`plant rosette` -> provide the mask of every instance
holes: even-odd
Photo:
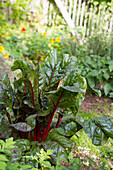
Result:
[[[98,145],[102,145],[106,143],[109,137],[113,138],[113,124],[109,116],[104,116],[102,117],[89,119],[84,121],[82,117],[76,117],[77,112],[79,107],[85,96],[87,85],[85,78],[75,71],[73,63],[71,59],[68,55],[64,55],[60,61],[58,60],[57,56],[56,51],[52,51],[50,55],[44,59],[43,63],[39,64],[39,61],[33,61],[34,66],[33,66],[22,60],[16,60],[11,68],[12,72],[19,69],[21,72],[20,78],[14,78],[13,86],[11,85],[10,80],[7,74],[3,75],[0,81],[0,111],[2,116],[6,116],[9,122],[9,126],[4,121],[0,121],[0,132],[4,131],[3,129],[8,126],[8,130],[5,134],[9,134],[10,126],[12,131],[16,133],[20,138],[24,139],[28,139],[33,142],[34,141],[38,141],[38,144],[44,147],[45,150],[56,148],[57,144],[59,144],[61,148],[65,149],[66,153],[70,151],[76,144],[70,139],[78,131],[83,128],[86,133],[92,140],[93,144]],[[53,117],[57,115],[57,120]],[[4,119],[1,116],[0,119]],[[5,133],[1,134],[1,136]]]

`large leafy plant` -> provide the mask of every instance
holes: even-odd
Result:
[[[30,135],[31,141],[36,140],[40,142],[45,140],[47,138],[50,128],[54,114],[58,112],[58,120],[56,124],[57,129],[63,116],[63,115],[72,114],[76,115],[79,106],[84,98],[86,90],[86,82],[84,78],[74,71],[71,64],[71,60],[68,56],[64,56],[61,61],[58,61],[57,56],[55,51],[49,58],[48,56],[43,64],[39,65],[39,62],[34,62],[35,68],[31,65],[21,60],[16,60],[11,68],[12,71],[19,69],[21,70],[21,77],[18,79],[15,78],[14,81],[13,88],[10,82],[8,75],[6,74],[2,77],[0,86],[1,84],[0,100],[1,104],[0,106],[2,114],[7,114],[10,125],[15,129],[19,131],[23,138],[28,138],[29,133],[30,131]]]
[[[102,145],[106,143],[109,137],[113,138],[113,125],[108,115],[100,118],[95,118],[84,121],[81,117],[75,117],[77,113],[79,106],[84,99],[87,86],[86,81],[80,74],[76,72],[70,57],[65,54],[59,62],[57,57],[56,52],[52,52],[50,56],[45,58],[45,59],[41,65],[38,60],[32,63],[35,65],[31,65],[24,61],[20,60],[16,60],[11,68],[12,71],[19,69],[21,70],[21,75],[17,80],[15,77],[13,85],[11,85],[8,75],[6,74],[1,78],[0,85],[0,115],[1,113],[0,122],[0,132],[2,137],[8,137],[8,134],[15,135],[14,137],[20,137],[24,139],[29,139],[33,142],[34,141],[38,141],[37,145],[42,147],[46,150],[54,150],[53,154],[56,158],[56,146],[58,145],[62,148],[67,149],[64,151],[70,150],[70,148],[74,147],[74,142],[70,138],[78,131],[83,128],[86,133],[92,140],[93,144],[98,145]],[[9,124],[6,123],[8,118]],[[5,119],[5,115],[8,117]],[[7,132],[5,133],[5,129]]]

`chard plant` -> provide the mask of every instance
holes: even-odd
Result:
[[[109,137],[113,138],[113,124],[109,116],[102,117],[89,119],[84,121],[82,117],[76,117],[77,112],[79,107],[85,96],[87,85],[85,78],[75,71],[73,62],[69,56],[65,55],[59,62],[55,51],[53,51],[50,56],[46,57],[42,64],[38,61],[34,61],[32,65],[24,61],[20,60],[16,60],[13,64],[10,70],[14,71],[19,69],[21,72],[21,76],[18,78],[14,78],[13,84],[11,84],[8,75],[6,74],[1,78],[0,83],[0,132],[0,136],[4,137],[8,137],[13,135],[16,138],[28,139],[32,142],[37,140],[37,145],[43,146],[44,150],[54,150],[57,144],[62,148],[66,149],[66,152],[75,145],[74,141],[70,140],[71,137],[76,134],[79,130],[83,128],[86,133],[92,140],[93,144],[98,145],[102,145],[106,143]],[[8,117],[5,120],[5,114]],[[8,119],[9,123],[6,123]],[[93,92],[95,90],[92,88]]]

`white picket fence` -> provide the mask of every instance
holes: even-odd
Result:
[[[56,0],[56,2],[60,1],[60,6],[62,5],[63,6],[64,14],[64,16],[63,13],[60,8],[58,10],[62,13],[62,17],[63,15],[66,21],[66,19],[65,14],[74,26],[78,33],[80,32],[81,36],[82,34],[82,39],[84,39],[86,37],[93,35],[95,31],[102,32],[105,34],[111,34],[109,33],[113,32],[113,11],[105,8],[105,5],[101,5],[97,7],[92,5],[89,8],[89,3],[84,0],[85,1],[79,0]],[[48,1],[49,0],[44,0],[42,1],[43,5],[43,9],[44,9],[43,13],[45,17],[44,20],[44,22],[47,26],[47,24],[50,26],[56,24],[57,24],[57,20],[59,19],[58,11],[57,13],[56,10],[58,6],[56,6]],[[68,22],[67,24],[69,25]]]
[[[32,4],[30,8],[32,13],[34,10],[34,13],[38,11],[39,7],[43,12],[43,19],[42,23],[46,25],[52,26],[53,25],[57,25],[59,24],[59,20],[61,21],[65,20],[66,21],[68,26],[73,28],[73,33],[76,33],[79,37],[79,34],[82,38],[82,40],[86,37],[93,35],[95,31],[102,32],[104,33],[102,34],[108,34],[110,35],[113,31],[113,9],[106,9],[105,6],[101,5],[99,7],[93,6],[90,5],[88,1],[86,4],[86,0],[53,0],[54,3],[52,3],[48,0],[32,0]],[[5,10],[7,14],[7,18],[8,18],[10,22],[13,22],[11,18],[9,18],[10,15],[12,11],[10,7],[8,11],[5,7],[4,11]],[[8,0],[1,0],[2,4],[3,3]],[[11,1],[15,1],[17,0],[13,0]],[[44,7],[43,8],[43,9],[40,8]],[[61,16],[62,13],[62,18]]]

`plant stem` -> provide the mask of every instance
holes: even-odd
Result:
[[[56,128],[58,128],[61,121],[63,117],[63,115],[61,115],[56,125]]]
[[[10,125],[12,123],[10,117],[9,113],[7,111],[7,115]]]
[[[36,128],[35,126],[34,133],[34,141],[36,141]]]
[[[50,79],[49,86],[50,86],[52,78],[53,78],[54,72],[56,68],[55,66]]]
[[[33,106],[35,107],[34,99],[34,95],[32,83],[30,82],[31,85],[32,97]]]
[[[49,132],[50,126],[55,112],[60,101],[63,95],[65,90],[63,90],[63,91],[57,102],[57,104],[56,104],[52,114],[51,115],[47,128],[46,134],[44,138],[44,142],[45,141]]]
[[[40,128],[41,124],[39,124],[38,128],[37,137],[37,141],[39,141],[40,133]]]
[[[30,131],[30,136],[32,142],[33,140],[32,131]]]
[[[45,133],[46,132],[46,128],[44,128],[43,133],[41,139],[41,143],[44,139]]]

